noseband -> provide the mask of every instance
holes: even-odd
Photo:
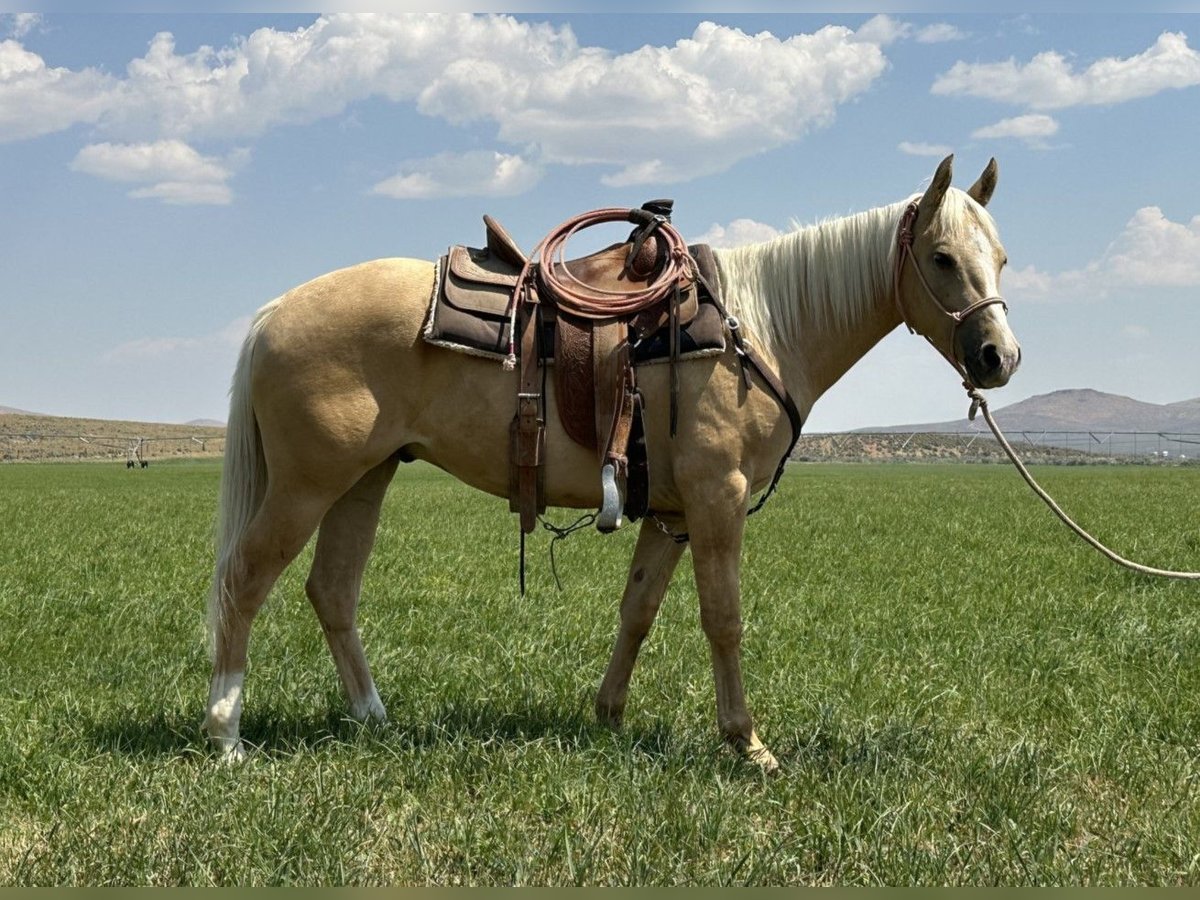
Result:
[[[922,334],[947,360],[964,379],[964,385],[969,388],[976,387],[965,367],[954,355],[958,329],[967,318],[986,307],[999,303],[1007,315],[1008,308],[1005,300],[999,294],[983,298],[960,310],[953,310],[946,307],[930,286],[919,265],[912,249],[914,241],[914,227],[918,212],[918,200],[908,204],[900,220],[897,232],[897,247],[893,271],[893,296],[902,321],[911,333],[918,333],[910,322],[901,299],[901,277],[906,259],[910,259],[920,282],[926,293],[940,311],[952,320],[949,352],[942,349],[926,334]]]

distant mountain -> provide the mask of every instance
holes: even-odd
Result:
[[[207,418],[199,418],[191,420],[183,424],[190,426],[200,426],[225,427],[226,423],[223,421]]]
[[[44,416],[45,414],[33,412],[5,406],[0,406],[0,415],[7,415],[5,414],[28,416]]]
[[[1068,431],[1104,431],[1200,433],[1200,397],[1168,404],[1156,404],[1089,389],[1068,389],[1035,396],[991,412],[1003,430],[1015,432]],[[953,432],[987,430],[980,420],[972,424],[965,418],[944,422],[857,429],[862,432]]]

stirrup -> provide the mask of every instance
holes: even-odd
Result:
[[[620,528],[622,524],[622,504],[619,490],[616,479],[616,471],[614,462],[607,462],[601,470],[602,503],[596,519],[596,528],[602,533],[610,533]]]

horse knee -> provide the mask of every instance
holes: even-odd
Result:
[[[621,625],[626,634],[640,641],[644,640],[651,630],[657,611],[657,607],[648,608],[644,605],[639,605],[635,607],[626,607],[621,610]]]

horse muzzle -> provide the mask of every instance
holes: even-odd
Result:
[[[1006,384],[1019,366],[1021,359],[1021,350],[1019,345],[1012,341],[1006,342],[985,341],[977,349],[964,355],[963,364],[975,387],[986,389],[1000,387]]]

